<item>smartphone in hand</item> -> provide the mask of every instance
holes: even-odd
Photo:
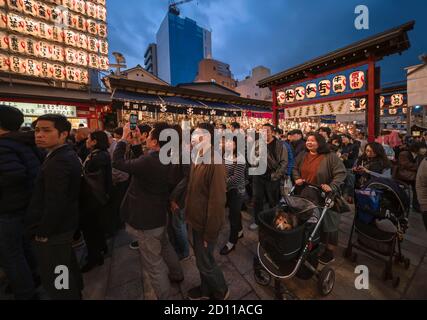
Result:
[[[135,114],[131,114],[130,117],[130,128],[132,131],[136,129],[138,122],[138,116]]]

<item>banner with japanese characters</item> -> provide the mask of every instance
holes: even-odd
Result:
[[[0,0],[0,52],[1,56],[0,71],[73,82],[88,83],[88,69],[108,70],[109,66],[108,55],[107,25],[106,23],[107,13],[105,0]],[[49,72],[44,71],[46,66]]]
[[[327,102],[325,103],[310,105],[294,107],[290,107],[285,110],[285,114],[286,118],[297,119],[301,118],[321,116],[328,115],[347,114],[350,112],[352,100],[348,99],[343,100]]]
[[[366,68],[357,68],[355,69],[350,69],[337,74],[332,74],[312,80],[299,83],[291,87],[278,89],[277,92],[277,102],[279,106],[288,105],[304,102],[311,103],[308,101],[319,99],[353,93],[357,91],[366,91],[366,76],[367,72]]]

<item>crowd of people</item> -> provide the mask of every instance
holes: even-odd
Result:
[[[6,274],[9,285],[7,289],[17,299],[39,299],[37,288],[41,285],[50,299],[81,299],[84,286],[82,275],[101,266],[108,251],[107,240],[123,228],[135,239],[129,246],[140,252],[142,268],[147,272],[158,299],[169,299],[171,282],[183,282],[185,276],[180,262],[190,257],[190,235],[201,283],[186,294],[192,300],[228,300],[229,290],[222,271],[214,257],[219,235],[227,222],[230,226],[229,241],[221,247],[219,254],[228,255],[237,248],[239,239],[244,237],[241,213],[252,208],[253,220],[249,230],[258,230],[261,212],[268,206],[273,209],[293,185],[297,194],[319,205],[322,201],[311,186],[316,186],[327,193],[332,192],[342,196],[328,212],[322,225],[321,238],[324,248],[319,257],[321,264],[333,263],[337,246],[340,214],[350,209],[355,189],[363,187],[372,175],[399,180],[412,188],[413,209],[422,213],[427,228],[427,138],[402,139],[396,132],[369,144],[363,133],[352,134],[333,132],[328,126],[304,135],[300,130],[286,132],[265,123],[267,168],[262,175],[248,175],[250,164],[238,162],[240,155],[237,134],[248,140],[247,132],[236,122],[217,128],[230,130],[236,134],[231,140],[223,140],[218,154],[213,150],[215,125],[202,122],[193,128],[191,144],[183,140],[181,126],[164,123],[142,124],[133,129],[130,124],[108,131],[92,131],[84,127],[72,131],[70,122],[62,115],[43,115],[34,122],[32,130],[20,130],[25,118],[17,108],[0,106],[0,266]],[[166,165],[160,160],[161,150],[167,143],[160,138],[164,129],[174,129],[180,136],[178,163]],[[57,287],[58,266],[67,266],[69,273],[69,291]],[[74,248],[86,244],[87,256],[83,266],[77,261]],[[190,165],[183,161],[184,153],[193,149],[196,143],[199,147],[196,158]],[[212,160],[217,156],[225,160],[221,163]],[[213,157],[211,162],[203,161],[206,155]]]

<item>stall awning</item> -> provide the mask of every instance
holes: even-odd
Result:
[[[113,100],[127,101],[132,102],[136,102],[152,104],[160,105],[162,102],[159,97],[160,96],[146,94],[129,92],[127,91],[118,90],[114,92],[113,96]]]

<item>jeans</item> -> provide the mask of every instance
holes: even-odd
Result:
[[[209,242],[207,248],[204,247],[204,243],[203,234],[193,229],[193,234],[194,248],[196,259],[196,263],[200,274],[202,295],[211,297],[215,300],[219,300],[223,299],[227,292],[228,288],[222,271],[217,264],[213,254],[216,246],[216,242]]]
[[[36,255],[39,266],[41,279],[43,287],[46,291],[50,299],[55,300],[80,300],[83,287],[83,281],[79,266],[72,244],[74,232],[70,232],[63,234],[49,237],[47,242],[44,243],[33,240]],[[64,284],[68,281],[68,288],[58,287],[58,284]],[[59,266],[66,266],[67,273],[58,269]],[[62,281],[61,278],[67,280]]]
[[[229,242],[233,244],[237,244],[238,240],[238,235],[242,230],[241,210],[243,201],[243,194],[239,193],[237,189],[233,189],[227,192],[227,205],[229,209],[230,233]]]
[[[177,252],[179,259],[187,258],[190,254],[190,251],[188,239],[188,235],[187,226],[185,220],[185,209],[180,209],[178,213],[172,213],[171,215],[170,222],[172,230],[173,238],[173,242],[176,253]]]
[[[33,278],[36,274],[37,266],[35,257],[31,245],[30,239],[24,235],[24,231],[23,216],[19,215],[0,215],[0,259],[6,275],[16,299],[19,300],[28,300],[33,298],[35,294],[35,287]]]
[[[170,296],[170,281],[168,275],[174,280],[180,280],[184,277],[182,268],[177,256],[168,239],[166,228],[162,227],[151,230],[137,230],[129,225],[126,225],[126,231],[138,240],[139,248],[142,260],[142,269],[147,272],[156,295],[159,300],[167,300]]]
[[[254,209],[255,223],[259,225],[260,223],[259,219],[259,215],[264,209],[264,198],[266,195],[270,208],[274,208],[278,203],[280,199],[280,180],[276,181],[267,180],[260,176],[254,176],[253,181]]]

